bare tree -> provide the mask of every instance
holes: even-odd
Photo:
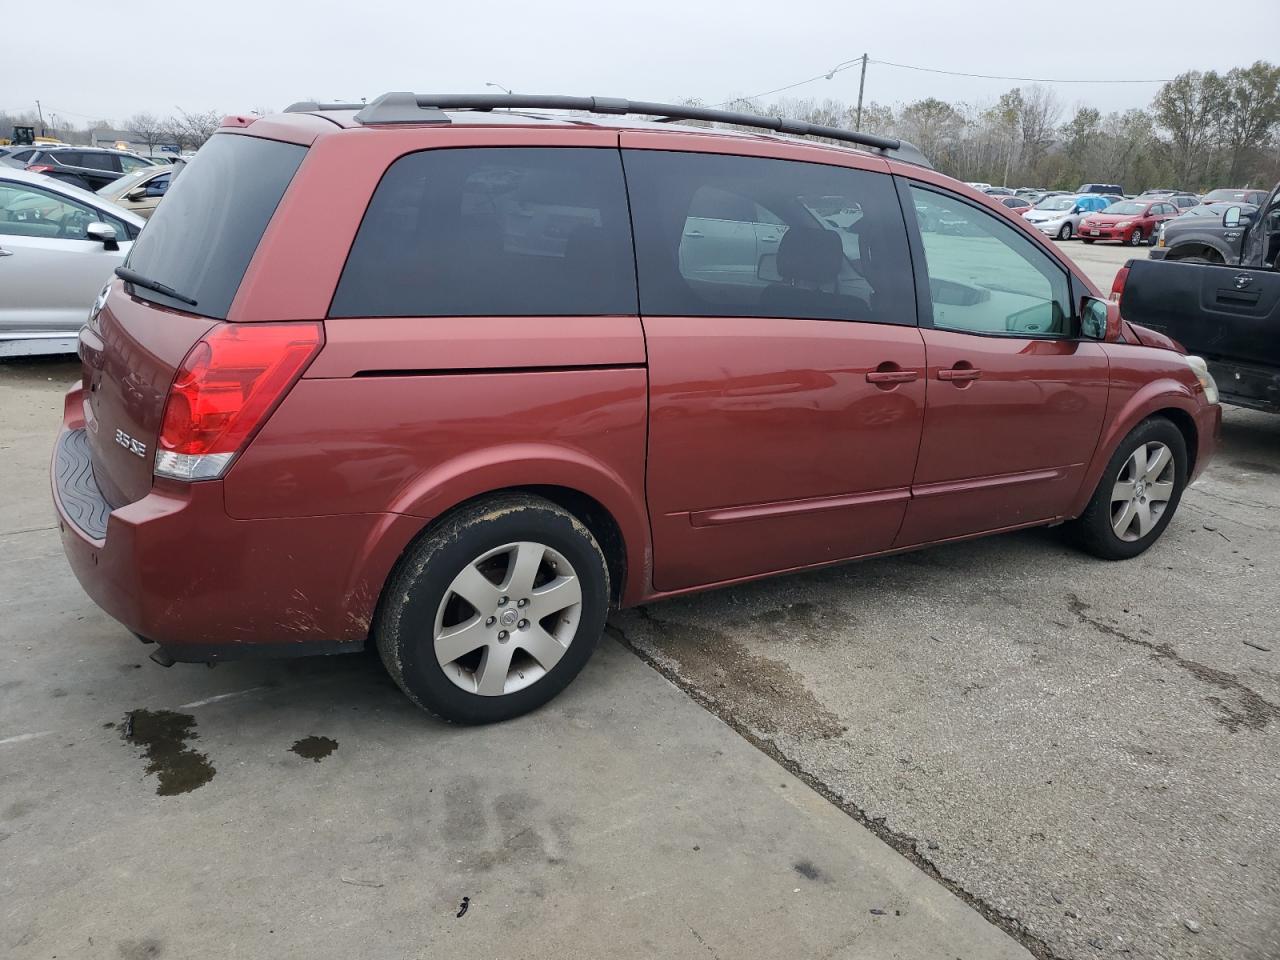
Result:
[[[1226,84],[1216,72],[1187,71],[1161,87],[1152,104],[1158,124],[1170,134],[1169,144],[1175,175],[1179,183],[1191,183],[1207,171],[1213,137],[1224,106]]]
[[[1280,123],[1280,68],[1259,60],[1247,68],[1233,68],[1225,77],[1226,99],[1217,122],[1217,139],[1227,154],[1227,182],[1237,184],[1246,155],[1261,148],[1266,149],[1271,133]]]
[[[217,111],[210,111],[191,113],[179,108],[178,122],[185,131],[187,144],[193,148],[198,148],[210,138],[220,125],[222,115]]]
[[[125,129],[130,133],[137,143],[145,145],[149,154],[154,155],[158,146],[166,141],[164,125],[161,119],[150,113],[143,112],[135,114],[126,121]]]
[[[1056,131],[1061,118],[1062,106],[1055,94],[1047,88],[1037,85],[1017,91],[1019,95],[1013,105],[1018,115],[1018,125],[1021,135],[1021,159],[1025,167],[1033,168],[1037,166],[1054,140]]]

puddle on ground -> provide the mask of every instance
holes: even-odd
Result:
[[[332,753],[339,745],[337,741],[330,738],[312,735],[298,740],[290,747],[291,751],[303,758],[312,760],[317,763]]]
[[[196,722],[193,716],[165,710],[155,711],[140,709],[129,713],[121,727],[123,739],[142,748],[147,761],[146,773],[158,776],[157,795],[170,796],[190,792],[209,782],[217,772],[205,755],[189,748],[186,742],[199,736],[194,732]]]

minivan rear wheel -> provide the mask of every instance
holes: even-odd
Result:
[[[1080,547],[1102,559],[1117,560],[1135,557],[1150,547],[1161,535],[1173,517],[1186,484],[1187,472],[1186,440],[1180,430],[1164,417],[1152,417],[1136,426],[1116,448],[1086,509],[1067,529]]]
[[[541,497],[509,493],[474,502],[448,516],[410,549],[389,581],[375,626],[377,647],[388,672],[413,702],[446,721],[473,724],[495,722],[519,716],[551,700],[581,671],[597,644],[607,617],[610,595],[608,566],[592,532],[568,512]]]

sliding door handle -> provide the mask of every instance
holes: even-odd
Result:
[[[866,381],[872,383],[887,383],[891,384],[912,382],[918,379],[920,373],[915,370],[893,370],[891,371],[871,371],[866,374]]]

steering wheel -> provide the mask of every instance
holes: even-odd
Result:
[[[57,238],[80,239],[87,237],[86,229],[88,224],[94,221],[92,214],[83,210],[75,209],[65,215],[60,222]]]

